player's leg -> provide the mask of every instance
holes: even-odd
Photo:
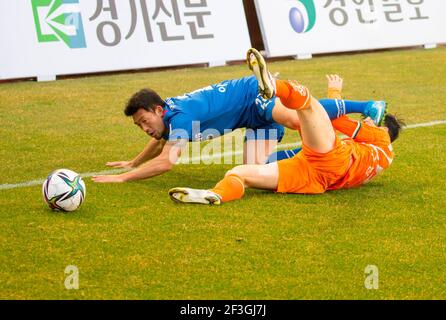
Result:
[[[264,109],[257,105],[253,108],[251,117],[245,132],[244,155],[244,164],[265,164],[269,156],[274,150],[283,137],[286,129],[283,126],[272,121],[271,116],[272,108],[274,105],[274,101],[270,102],[272,103],[266,104]],[[259,109],[263,109],[260,112]]]
[[[322,106],[328,114],[333,123],[338,119],[349,113],[361,113],[366,117],[370,117],[375,124],[380,125],[385,117],[387,106],[385,102],[381,101],[364,101],[366,102],[345,100],[339,99],[325,99],[319,100]],[[275,121],[286,126],[286,127],[297,130],[300,130],[300,121],[296,112],[283,106],[279,99],[276,99],[276,104],[273,110],[273,117]],[[296,148],[294,149],[277,151],[271,154],[267,159],[266,163],[277,161],[294,157],[302,148]]]
[[[334,120],[340,117],[348,114],[357,113],[361,114],[365,117],[369,117],[373,120],[375,124],[379,126],[382,122],[385,116],[387,110],[387,106],[386,102],[382,101],[357,101],[337,99],[321,99],[319,101],[328,114],[330,119]]]
[[[342,100],[341,92],[341,88],[329,88],[329,96],[335,99],[324,99],[320,101],[322,106],[325,110],[332,121],[348,113],[361,113],[366,116],[371,116],[375,123],[381,123],[386,111],[386,104],[381,101],[365,101],[367,102]],[[264,99],[269,99],[273,98],[277,90],[283,91],[281,84],[277,84],[277,80],[272,77],[268,71],[265,61],[258,51],[254,49],[249,49],[247,57],[248,65],[255,74],[259,84],[259,89],[260,93]],[[280,99],[276,99],[275,104],[272,110],[272,119],[276,122],[294,130],[299,130],[300,126],[299,116],[295,111],[283,106]],[[276,161],[291,158],[300,151],[300,147],[292,150],[285,150],[273,153],[268,158],[266,163],[270,163]],[[335,77],[340,79],[339,75]]]
[[[284,134],[284,130],[283,126],[273,123],[269,123],[267,124],[263,124],[255,128],[246,128],[245,135],[244,152],[243,156],[244,164],[264,164],[277,145],[282,139]],[[254,120],[250,125],[257,125]]]
[[[227,172],[224,178],[218,182],[214,188],[208,190],[185,188],[174,188],[169,191],[170,198],[176,202],[202,204],[218,204],[240,199],[244,196],[245,188],[249,187],[267,190],[276,190],[278,186],[279,175],[279,171],[277,163],[262,165],[246,165],[238,166]]]
[[[272,110],[272,117],[274,121],[290,129],[295,130],[299,130],[300,128],[300,120],[296,112],[287,108],[284,106],[279,98],[275,99],[275,104]]]
[[[333,120],[347,114],[355,113],[359,113],[372,119],[376,125],[380,126],[385,116],[387,109],[387,104],[383,101],[360,101],[342,100],[339,90],[336,89],[331,92],[329,87],[329,98],[335,99],[323,99],[319,101],[328,114],[331,120]],[[247,52],[247,62],[249,67],[254,73],[259,83],[259,93],[266,99],[270,99],[274,97],[278,86],[275,79],[270,75],[263,57],[258,51],[252,48]],[[291,129],[298,129],[299,124],[299,120],[296,114],[290,113],[278,102],[273,110],[273,119],[277,122]],[[341,78],[336,75],[335,77]]]
[[[280,150],[270,154],[268,158],[265,163],[267,164],[282,160],[288,159],[292,158],[298,154],[302,149],[301,147],[297,147],[297,148],[285,150]]]
[[[243,164],[264,164],[277,145],[277,140],[261,140],[247,139],[244,144],[243,155]]]
[[[301,133],[303,145],[303,152],[296,157],[292,159],[279,162],[279,168],[282,173],[282,163],[295,163],[304,160],[300,165],[294,168],[293,173],[290,177],[294,179],[281,175],[279,185],[278,192],[315,193],[322,193],[336,185],[336,182],[346,175],[351,164],[353,149],[336,137],[335,131],[331,122],[326,112],[317,100],[312,96],[307,88],[292,81],[280,83],[287,89],[282,92],[278,89],[277,95],[282,98],[284,105],[291,109],[295,109],[301,120]],[[306,172],[309,182],[302,188],[296,188],[299,184],[299,180],[295,180],[295,176],[299,175],[299,170],[305,169],[304,163],[309,166]],[[287,180],[293,181],[289,184]]]
[[[286,107],[282,104],[280,99],[276,99],[276,103],[272,112],[273,118],[275,121],[291,129],[300,131],[300,122],[298,114],[293,110]],[[270,155],[266,161],[266,163],[270,163],[294,157],[297,153],[301,151],[300,147],[295,148],[287,150],[281,150],[270,154]],[[335,107],[335,105],[331,105],[331,101],[328,105],[327,113],[331,112],[330,107]],[[331,117],[336,118],[339,116],[336,112],[332,112]]]
[[[369,117],[379,126],[384,118],[387,108],[387,104],[383,101],[357,101],[338,99],[320,99],[319,102],[328,114],[330,119],[334,120],[340,117],[348,114],[357,113],[361,114],[365,117]],[[300,122],[298,115],[294,111],[284,107],[280,100],[281,99],[276,99],[276,103],[273,109],[272,113],[274,121],[284,126],[293,130],[299,130]]]
[[[271,99],[276,94],[280,99],[283,105],[289,109],[296,110],[300,121],[302,139],[304,144],[315,152],[324,153],[331,151],[334,146],[336,136],[328,115],[319,102],[312,96],[307,88],[294,82],[273,79],[267,69],[265,61],[258,51],[254,49],[249,49],[247,55],[247,59],[248,65],[255,75],[259,84],[259,92],[264,99]]]
[[[291,88],[291,92],[285,100],[284,104],[289,108],[297,111],[301,122],[301,135],[303,143],[312,150],[319,153],[326,153],[332,150],[335,144],[336,135],[327,113],[321,105],[318,100],[311,96],[309,90],[305,87],[296,83],[292,83],[288,82]]]
[[[278,182],[279,174],[278,167],[277,163],[270,163],[272,164],[254,165],[244,165],[238,166],[232,169],[226,173],[226,177],[231,176],[237,176],[243,181],[244,187],[248,188],[252,188],[268,190],[276,190]]]
[[[276,80],[276,94],[287,108],[296,110],[300,120],[301,128],[301,134],[304,145],[305,144],[314,151],[321,153],[329,152],[333,148],[335,140],[335,133],[327,113],[316,99],[312,97],[308,88],[291,81]]]

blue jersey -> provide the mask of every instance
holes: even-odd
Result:
[[[284,128],[272,120],[272,112],[275,102],[275,98],[268,100],[263,99],[258,92],[258,82],[255,76],[221,82],[181,96],[166,99],[165,112],[163,120],[169,131],[162,138],[170,140],[186,139],[190,141],[197,141],[210,139],[230,132],[239,128],[248,128],[254,130],[247,131],[247,139],[276,139],[280,141],[284,133]]]

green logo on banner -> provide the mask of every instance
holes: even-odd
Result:
[[[40,43],[47,42],[53,42],[62,41],[70,48],[86,48],[86,43],[79,3],[79,0],[32,0],[32,5],[34,18],[38,40]]]

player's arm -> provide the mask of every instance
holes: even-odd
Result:
[[[132,160],[133,166],[133,167],[137,167],[150,160],[160,155],[163,150],[165,145],[166,145],[166,140],[162,139],[158,140],[152,138],[147,144],[142,152],[136,157]]]
[[[153,177],[163,174],[171,170],[173,166],[181,155],[181,151],[186,142],[182,141],[180,142],[169,142],[165,144],[161,152],[158,156],[135,169],[131,171],[117,175],[96,176],[91,179],[94,181],[100,183],[115,183],[147,179]]]
[[[374,143],[386,143],[389,138],[388,134],[384,128],[377,127],[370,118],[369,118],[364,121],[358,121],[351,119],[347,116],[342,116],[342,117],[332,120],[333,127],[340,132],[352,138],[357,142]],[[328,85],[328,98],[335,99],[343,99],[341,94],[343,86],[343,79],[338,75],[327,75]]]
[[[136,156],[133,160],[129,161],[125,161],[109,162],[106,165],[110,167],[119,168],[135,168],[148,161],[158,156],[162,152],[163,148],[166,143],[166,140],[162,139],[161,140],[151,139],[146,145],[142,152]]]
[[[330,99],[342,99],[342,95],[341,95],[343,87],[343,80],[340,76],[335,74],[336,75],[326,75],[326,76],[328,83],[328,90],[327,97]]]
[[[161,152],[158,156],[134,170],[125,173],[121,175],[124,181],[132,181],[146,179],[163,174],[171,170],[173,166],[181,155],[181,147],[182,143],[169,142],[165,144]]]
[[[357,142],[362,142],[374,144],[390,144],[390,137],[388,133],[387,128],[381,127],[377,127],[369,117],[363,121],[358,121],[351,119],[347,116],[344,116],[339,118],[332,121],[333,127],[340,132],[352,138]]]

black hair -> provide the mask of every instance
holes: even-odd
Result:
[[[147,111],[154,111],[156,106],[164,106],[165,102],[154,90],[147,88],[148,89],[143,89],[133,95],[129,100],[124,110],[125,116],[131,116],[135,114],[139,109],[143,109]]]
[[[390,137],[391,142],[395,141],[399,136],[400,133],[405,125],[404,121],[402,119],[398,119],[395,115],[389,114],[387,114],[384,119],[384,126],[388,128],[388,132]]]

